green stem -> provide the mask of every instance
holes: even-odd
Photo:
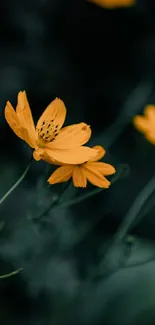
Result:
[[[133,204],[127,213],[123,221],[118,230],[115,240],[117,242],[123,239],[130,228],[136,217],[149,197],[155,189],[155,174],[143,189],[142,189],[140,193],[136,198]]]
[[[118,117],[110,127],[105,131],[103,135],[100,139],[100,141],[104,143],[104,146],[107,150],[115,142],[123,131],[127,124],[129,124],[132,120],[135,115],[141,108],[147,100],[151,93],[153,88],[152,83],[148,82],[143,83],[143,82],[137,86],[131,93],[127,99],[126,103],[123,106]]]
[[[130,229],[137,216],[141,210],[143,206],[146,202],[149,197],[155,189],[155,175],[154,175],[144,188],[141,190],[139,194],[136,198],[133,204],[127,213],[123,221],[120,226],[116,232],[112,241],[112,243],[108,249],[104,258],[104,260],[107,260],[107,256],[108,258],[114,246],[118,244],[123,240]]]
[[[69,182],[66,187],[62,194],[56,201],[51,203],[47,209],[38,216],[34,217],[30,218],[32,217],[28,218],[31,220],[39,220],[43,218],[44,216],[48,215],[48,214],[52,209],[53,207],[57,207],[58,205],[61,201],[65,197],[67,192],[69,191],[71,186],[73,185],[71,184],[73,183]]]
[[[91,191],[86,193],[85,195],[78,197],[74,199],[69,200],[59,205],[59,207],[64,207],[73,205],[83,201],[91,197],[92,196],[93,196],[106,189],[102,188],[95,188],[95,189]],[[117,173],[112,177],[111,184],[115,182],[122,176],[124,172],[124,168],[123,169],[121,164],[117,170]],[[56,206],[58,205],[54,205],[52,208],[52,211]],[[124,167],[124,165],[122,166]]]
[[[134,229],[137,225],[138,224],[140,223],[143,218],[145,218],[145,217],[149,212],[150,211],[152,210],[155,204],[155,199],[154,195],[153,195],[149,203],[147,208],[147,203],[146,206],[146,210],[144,206],[144,210],[140,211],[142,213],[138,213],[138,215],[134,221],[132,225],[132,229],[134,226]],[[152,195],[154,191],[150,194],[150,196]],[[148,199],[149,201],[149,196]],[[155,188],[154,189],[155,191]]]
[[[53,203],[40,215],[37,217],[31,219],[36,220],[37,220],[41,219],[48,222],[48,221],[51,222],[47,219],[43,218],[44,216],[48,215],[49,212],[54,210],[58,208],[66,207],[71,206],[83,201],[84,200],[104,190],[103,188],[98,188],[82,196],[78,197],[74,199],[71,199],[61,204],[61,200],[64,193],[66,193],[67,192],[63,192],[63,193],[59,200],[58,200],[54,203]]]
[[[42,217],[43,217],[48,214],[49,211],[53,211],[54,209],[59,208],[68,207],[74,205],[87,199],[95,195],[104,190],[106,189],[102,188],[95,188],[95,189],[91,191],[86,193],[85,195],[78,197],[74,199],[74,198],[67,201],[63,203],[60,202],[64,199],[63,198],[65,193],[64,191],[63,193],[59,200],[55,202],[55,204],[50,206],[47,210],[38,217],[36,218],[39,219]],[[123,176],[126,165],[120,165],[117,170],[117,173],[112,177],[111,184],[116,182],[117,180]],[[43,220],[51,222],[50,221],[50,220],[44,218]],[[70,189],[70,188],[71,183],[66,190]],[[57,204],[60,203],[59,205]]]
[[[0,276],[0,279],[8,278],[15,275],[19,273],[24,269],[22,268],[21,268],[17,269],[17,270],[7,274],[3,275]]]
[[[18,186],[22,181],[26,175],[29,170],[33,160],[33,157],[32,157],[29,163],[21,176],[15,183],[5,194],[0,200],[0,206],[7,198]]]

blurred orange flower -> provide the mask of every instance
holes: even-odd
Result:
[[[133,125],[134,123],[135,128],[144,134],[146,139],[154,145],[155,145],[155,106],[153,105],[147,105],[144,110],[144,114],[143,116],[139,115],[136,115],[133,120]]]
[[[85,188],[87,185],[87,180],[94,185],[101,188],[109,188],[110,184],[110,180],[109,182],[105,177],[106,176],[114,174],[116,172],[115,168],[111,165],[106,163],[101,162],[97,162],[105,155],[105,149],[101,146],[96,146],[92,149],[96,150],[96,155],[93,159],[89,159],[88,162],[79,165],[67,164],[60,167],[49,177],[48,182],[51,184],[59,183],[68,181],[72,176],[74,186],[77,187],[81,187]]]
[[[127,7],[133,5],[135,2],[135,0],[90,0],[88,1],[96,4],[102,7],[109,8],[125,7]]]
[[[6,103],[5,112],[5,117],[9,125],[17,136],[25,141],[30,147],[34,149],[33,155],[34,159],[38,160],[42,159],[49,162],[57,161],[61,163],[74,164],[80,164],[96,156],[96,150],[82,145],[86,143],[90,139],[91,133],[90,126],[84,123],[76,124],[62,128],[66,117],[66,108],[62,100],[58,98],[51,102],[45,110],[38,121],[35,129],[35,127],[31,111],[25,91],[19,91],[16,110],[16,112],[9,101]]]

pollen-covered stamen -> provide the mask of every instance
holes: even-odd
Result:
[[[58,126],[59,125],[55,125],[54,120],[49,120],[51,121],[43,121],[43,122],[40,128],[38,129],[37,130],[38,134],[38,138],[42,140],[47,143],[48,143],[54,140],[57,135],[58,135],[58,130],[57,132]]]

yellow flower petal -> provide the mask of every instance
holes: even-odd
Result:
[[[27,129],[26,125],[23,124],[18,115],[15,111],[10,102],[7,102],[4,113],[5,115],[5,117],[9,125],[17,136],[28,143],[30,147],[34,148],[35,144],[34,140],[31,136],[28,129]]]
[[[102,7],[109,8],[109,9],[113,8],[122,7],[133,5],[135,2],[135,0],[89,0],[89,1],[94,3]]]
[[[66,108],[64,103],[61,99],[57,98],[51,102],[45,110],[38,121],[36,128],[37,129],[41,129],[42,125],[46,122],[53,123],[56,127],[58,132],[64,123],[66,116]]]
[[[155,130],[151,130],[145,133],[145,137],[148,141],[154,145],[155,145]]]
[[[150,122],[154,122],[155,125],[155,106],[153,105],[147,105],[144,109],[144,115],[146,115],[146,116]]]
[[[49,177],[48,181],[50,184],[54,184],[68,181],[71,178],[74,166],[72,165],[64,165],[66,166],[62,166],[56,169],[53,174]]]
[[[99,171],[95,171],[94,169],[91,170],[84,167],[84,171],[85,175],[89,182],[98,187],[103,188],[109,188],[110,184],[110,183]]]
[[[38,147],[34,150],[33,155],[34,159],[38,161],[41,160],[42,160],[50,164],[59,166],[64,165],[65,165],[65,164],[58,161],[53,158],[50,157],[44,149]]]
[[[84,168],[79,166],[75,166],[73,170],[73,176],[72,174],[73,182],[74,186],[77,187],[81,187],[85,188],[87,185],[87,180],[85,174]]]
[[[84,167],[91,171],[93,170],[96,171],[100,172],[102,175],[106,176],[114,174],[116,172],[115,168],[111,165],[106,163],[100,162],[89,162],[85,164],[84,163]]]
[[[91,131],[90,126],[84,123],[78,123],[80,124],[76,124],[69,126],[65,127],[61,130],[60,131],[55,140],[47,145],[48,148],[68,149],[74,148],[80,146],[84,144],[89,140],[91,135]]]
[[[59,161],[60,163],[67,164],[81,164],[87,161],[96,155],[96,150],[93,149],[85,146],[81,146],[73,149],[51,149],[45,148],[43,149],[49,158],[49,160]]]
[[[4,112],[5,116],[5,118],[7,122],[16,135],[20,138],[23,139],[22,128],[22,127],[15,111],[10,102],[8,101],[6,104]]]
[[[102,7],[111,9],[112,8],[123,7],[133,5],[135,2],[135,0],[89,0],[89,1],[94,3]]]
[[[23,127],[22,132],[24,141],[32,148],[34,149],[36,145],[35,141],[34,140],[31,136],[28,130],[29,129],[24,129]]]
[[[20,91],[18,94],[18,101],[16,111],[18,117],[21,124],[23,128],[27,130],[26,135],[26,139],[24,139],[33,149],[36,145],[36,133],[33,119],[32,115],[25,91]]]
[[[143,133],[147,131],[149,128],[149,123],[148,119],[142,116],[138,115],[136,115],[133,120],[133,123],[136,128],[137,129],[141,132]]]
[[[98,152],[96,152],[96,157],[89,160],[89,161],[94,162],[99,160],[103,158],[106,152],[104,148],[102,146],[98,145],[96,146],[94,146],[93,149],[94,149]]]

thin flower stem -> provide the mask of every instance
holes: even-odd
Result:
[[[15,183],[5,194],[0,200],[0,206],[7,198],[18,186],[22,181],[26,175],[29,170],[33,160],[33,157],[32,157],[29,163],[21,176]]]
[[[73,183],[69,182],[66,187],[62,194],[56,201],[57,202],[51,202],[53,203],[49,205],[49,207],[38,216],[30,218],[30,219],[35,220],[39,220],[43,218],[44,216],[48,215],[48,214],[52,209],[53,207],[57,207],[58,205],[61,201],[62,199],[63,201],[63,197],[67,195],[65,194],[69,191],[72,184]]]
[[[39,216],[35,218],[33,218],[33,220],[42,219],[50,222],[50,220],[43,218],[44,216],[48,215],[48,213],[58,208],[68,207],[76,204],[83,201],[84,200],[104,190],[103,188],[96,188],[96,189],[90,192],[89,192],[82,196],[78,197],[74,199],[69,200],[61,204],[60,202],[61,202],[63,194],[66,193],[67,190],[64,192],[63,193],[59,200],[58,200],[54,203],[53,203]]]
[[[133,204],[126,215],[124,220],[118,231],[116,238],[116,240],[117,242],[123,239],[126,234],[130,228],[136,217],[138,213],[139,213],[143,206],[146,202],[148,198],[155,189],[155,174],[143,189],[142,189],[140,193],[135,200]]]
[[[0,276],[0,279],[8,278],[17,274],[21,272],[22,270],[23,272],[23,268],[20,268],[10,273],[3,275]]]
[[[99,140],[104,143],[104,147],[107,149],[114,144],[121,134],[126,126],[130,123],[137,112],[143,107],[151,93],[153,89],[153,87],[152,82],[142,82],[133,90],[127,99],[127,100],[123,106],[118,117],[110,127],[104,132],[103,136],[100,136]]]
[[[74,205],[87,199],[99,193],[105,189],[103,188],[95,188],[95,189],[89,192],[82,196],[80,196],[74,199],[69,200],[63,203],[58,206],[57,204],[52,207],[51,210],[55,210],[53,209],[60,207],[58,208],[67,207]]]
[[[155,204],[155,198],[153,194],[154,190],[150,195],[150,196],[152,195],[152,198],[151,198],[147,208],[142,211],[140,212],[142,213],[138,213],[138,215],[134,221],[132,225],[132,227],[134,227],[141,222],[141,221],[149,212],[150,211],[152,210]],[[155,188],[154,189],[155,191]],[[149,200],[149,197],[148,198]]]
[[[69,200],[59,205],[59,207],[64,207],[73,205],[83,201],[91,197],[92,196],[93,196],[106,189],[102,188],[95,188],[95,189],[91,191],[86,193],[85,195],[78,197],[74,199]],[[122,165],[121,164],[117,170],[117,173],[112,177],[111,184],[116,182],[124,173],[124,166],[126,167],[126,165]],[[56,206],[56,205],[52,207],[52,210],[57,207]]]
[[[139,194],[136,198],[133,204],[127,213],[125,217],[120,226],[116,232],[113,238],[112,243],[108,249],[108,251],[106,252],[104,260],[106,260],[109,255],[110,255],[112,250],[114,249],[112,248],[123,240],[130,229],[137,216],[141,210],[143,206],[146,202],[149,197],[155,189],[155,175],[154,175],[144,188],[143,188]]]
[[[60,202],[63,201],[63,197],[66,192],[63,192],[62,196],[60,197],[59,202],[57,201],[52,205],[38,217],[36,218],[39,219],[42,217],[46,216],[49,212],[54,210],[58,208],[69,207],[85,200],[95,195],[104,190],[106,190],[103,188],[95,188],[95,189],[91,191],[86,193],[85,195],[78,197],[74,199],[69,200],[63,203]],[[125,165],[120,165],[118,169],[117,168],[117,173],[112,177],[111,184],[115,183],[116,181],[122,177],[125,172],[125,170],[127,166]],[[69,190],[72,183],[70,183],[66,190],[67,191]],[[50,220],[44,218],[45,221],[50,222]],[[99,220],[92,226],[94,227]],[[59,205],[57,204],[60,203]]]
[[[104,256],[103,261],[100,266],[101,267],[102,275],[102,277],[105,271],[105,273],[106,277],[108,274],[111,274],[116,271],[119,267],[120,260],[120,256],[118,253],[117,258],[119,260],[113,260],[113,256],[111,255],[115,247],[119,245],[125,237],[129,231],[138,214],[139,214],[142,208],[148,199],[155,189],[155,175],[154,175],[144,188],[140,191],[139,195],[138,195],[133,203],[133,204],[127,213],[124,219],[120,225],[120,226],[114,235],[112,242],[108,247],[108,248]],[[92,273],[92,277],[95,277],[96,273],[98,273],[98,270],[94,269],[94,272]],[[136,265],[141,265],[140,263]],[[104,271],[103,269],[103,264],[104,266]]]

